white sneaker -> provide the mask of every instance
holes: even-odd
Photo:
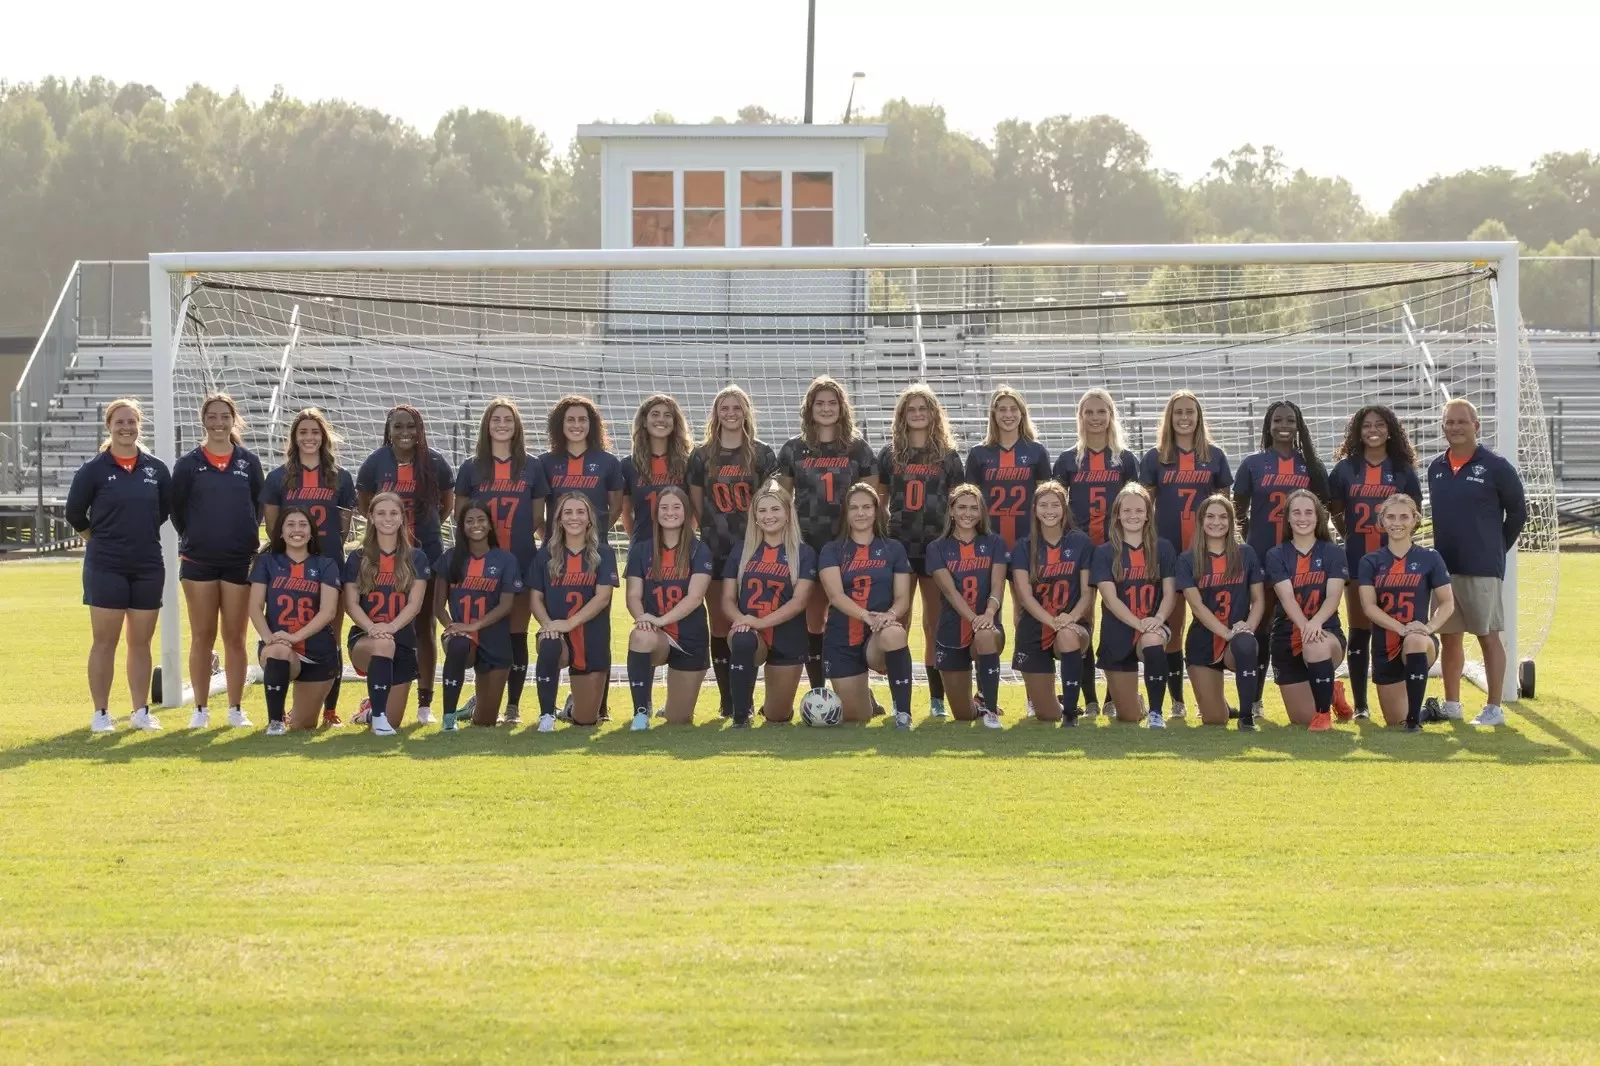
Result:
[[[158,719],[150,713],[148,707],[143,707],[133,713],[130,719],[130,726],[135,729],[147,731],[159,731],[162,727]]]
[[[1030,698],[1026,703],[1025,714],[1025,718],[1034,718],[1036,713]]]
[[[91,733],[111,733],[115,731],[114,721],[107,711],[96,711],[93,715],[91,721]]]
[[[433,724],[435,720],[432,712],[431,707],[419,707],[417,711],[417,721],[419,725],[428,725]]]
[[[1462,704],[1458,701],[1442,701],[1440,708],[1443,717],[1450,720],[1457,721],[1462,720],[1464,716]],[[1501,724],[1497,722],[1492,724]],[[1487,710],[1488,706],[1484,708]]]
[[[204,729],[210,726],[209,711],[202,707],[196,709],[191,717],[188,727],[192,730]]]
[[[894,716],[894,727],[898,730],[909,730],[912,726],[912,719],[909,712],[896,712]]]
[[[267,736],[278,736],[283,735],[287,732],[285,723],[281,721],[269,721],[265,731]]]
[[[1487,704],[1477,716],[1470,723],[1475,726],[1501,726],[1506,725],[1503,708],[1495,704]]]
[[[650,711],[646,708],[639,708],[635,713],[630,727],[632,731],[647,731],[650,727]]]
[[[229,708],[227,716],[229,726],[235,728],[251,728],[252,724],[241,707],[235,706]]]
[[[1166,723],[1161,712],[1152,710],[1147,714],[1147,727],[1151,729],[1165,729]]]
[[[537,731],[541,733],[547,733],[554,732],[556,727],[556,719],[554,715],[541,715],[537,727]]]
[[[986,728],[995,729],[999,729],[1003,728],[1002,724],[997,713],[993,711],[987,711],[982,716],[982,723]]]
[[[1167,717],[1172,720],[1183,720],[1186,716],[1186,709],[1184,705],[1180,703],[1173,703],[1170,707]]]
[[[370,716],[371,731],[374,735],[383,736],[394,736],[397,732],[385,714],[375,713]]]

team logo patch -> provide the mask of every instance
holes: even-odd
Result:
[[[1485,467],[1480,464],[1474,464],[1472,468],[1473,475],[1481,476],[1485,471]]]

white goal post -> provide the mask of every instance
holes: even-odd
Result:
[[[879,431],[885,405],[908,381],[926,377],[944,399],[966,447],[981,430],[983,396],[1003,380],[1053,397],[1041,405],[1053,455],[1073,436],[1062,410],[1090,383],[1140,394],[1130,414],[1150,447],[1155,398],[1174,383],[1194,389],[1230,428],[1235,466],[1269,395],[1300,396],[1330,470],[1334,428],[1360,403],[1370,373],[1376,403],[1403,396],[1421,464],[1438,451],[1437,407],[1466,381],[1485,412],[1485,442],[1522,465],[1538,530],[1507,562],[1505,639],[1510,663],[1504,699],[1516,699],[1519,661],[1538,649],[1554,609],[1554,498],[1543,410],[1518,318],[1518,245],[1514,242],[952,246],[812,248],[163,253],[150,255],[154,449],[169,464],[193,444],[194,400],[221,386],[261,413],[350,399],[335,425],[358,427],[354,442],[370,448],[373,412],[404,399],[408,375],[446,392],[462,381],[455,408],[502,391],[523,403],[534,439],[554,395],[623,380],[605,413],[613,422],[649,391],[678,393],[697,432],[709,381],[733,379],[757,396],[766,440],[780,444],[794,415],[793,383],[827,371],[864,393]],[[166,526],[162,540],[167,564],[160,661],[165,679],[185,678],[176,534]],[[341,379],[331,392],[301,394],[301,364]],[[1538,603],[1518,602],[1529,587],[1517,555],[1540,553]],[[260,445],[282,427],[260,427],[252,443],[268,470],[282,460]],[[164,702],[181,703],[185,685],[163,684]],[[341,459],[353,469],[365,453],[355,447]],[[834,368],[848,357],[852,378]]]

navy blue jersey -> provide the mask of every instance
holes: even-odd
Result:
[[[1127,543],[1122,545],[1122,576],[1119,580],[1114,573],[1115,546],[1109,543],[1096,547],[1091,566],[1091,582],[1096,586],[1106,582],[1114,584],[1117,599],[1139,620],[1155,615],[1162,601],[1164,579],[1175,577],[1177,562],[1175,550],[1168,541],[1157,538],[1157,560],[1148,560],[1144,549]],[[1102,645],[1118,650],[1114,658],[1120,658],[1135,646],[1136,636],[1133,630],[1113,614],[1103,602],[1101,637]]]
[[[816,553],[804,542],[800,545],[794,573],[791,577],[786,545],[772,545],[758,541],[753,557],[740,575],[743,551],[742,544],[729,556],[721,576],[725,580],[739,580],[737,603],[742,613],[756,617],[765,617],[792,600],[798,581],[815,581],[817,576]],[[804,623],[804,615],[798,615],[795,620]]]
[[[1058,457],[1054,466],[1053,477],[1067,487],[1069,506],[1078,527],[1086,532],[1095,546],[1103,545],[1109,537],[1112,505],[1122,486],[1138,479],[1138,462],[1132,452],[1125,450],[1115,455],[1108,449],[1086,450],[1080,464],[1076,448],[1070,448]]]
[[[1139,480],[1151,491],[1154,498],[1158,535],[1169,542],[1182,554],[1190,547],[1196,525],[1199,507],[1209,495],[1227,492],[1233,485],[1233,475],[1224,451],[1213,445],[1208,456],[1202,459],[1194,452],[1175,447],[1174,463],[1161,463],[1159,449],[1152,449],[1145,455],[1140,467]]]
[[[986,613],[990,597],[998,594],[993,583],[993,563],[1007,563],[1008,549],[1002,538],[994,534],[977,536],[972,542],[963,542],[954,537],[940,537],[928,545],[925,567],[930,576],[941,569],[949,572],[958,593],[971,611],[979,615]],[[972,627],[946,599],[942,597],[936,630],[936,644],[952,648],[968,648],[972,639]]]
[[[657,617],[663,616],[677,607],[688,593],[691,578],[696,575],[712,575],[713,563],[710,550],[696,538],[690,538],[686,549],[688,564],[684,576],[674,576],[677,568],[677,548],[663,548],[660,572],[654,569],[654,542],[648,535],[641,539],[635,539],[630,546],[624,577],[641,579],[644,612]],[[702,605],[677,622],[668,624],[664,630],[682,646],[703,645],[709,640],[706,606]]]
[[[616,587],[619,582],[614,551],[604,542],[600,543],[598,565],[590,570],[584,552],[571,552],[561,541],[541,546],[523,576],[526,587],[541,594],[548,616],[553,620],[565,620],[576,614],[592,601],[601,586]],[[570,668],[578,673],[588,671],[594,664],[609,663],[610,615],[608,609],[567,634]],[[557,574],[552,576],[549,569],[553,554],[560,560]]]
[[[359,491],[375,494],[388,492],[396,494],[402,501],[407,526],[414,542],[433,559],[443,552],[439,495],[452,488],[452,472],[442,454],[430,448],[426,460],[431,468],[435,489],[435,498],[427,500],[420,500],[415,472],[415,460],[400,464],[390,446],[384,445],[375,450],[362,464],[357,475],[356,484]]]
[[[1311,488],[1310,472],[1303,456],[1297,451],[1285,457],[1273,449],[1250,454],[1241,461],[1234,484],[1234,493],[1249,498],[1247,542],[1263,560],[1270,550],[1290,537],[1287,524],[1286,503],[1288,495],[1299,489]]]
[[[1031,536],[1020,539],[1010,553],[1009,568],[1012,574],[1027,574],[1034,599],[1051,615],[1060,615],[1072,611],[1082,599],[1083,578],[1091,563],[1094,547],[1088,535],[1080,530],[1069,530],[1055,544],[1043,541],[1039,544],[1037,561],[1032,560],[1033,544]],[[1053,649],[1056,631],[1047,629],[1027,611],[1023,609],[1017,619],[1017,645],[1019,649]]]
[[[1264,583],[1264,570],[1252,548],[1242,544],[1239,548],[1239,572],[1230,578],[1227,572],[1226,554],[1207,552],[1205,566],[1197,575],[1193,552],[1187,551],[1179,555],[1175,572],[1175,588],[1181,592],[1192,588],[1197,590],[1204,605],[1225,626],[1229,628],[1248,619],[1251,605],[1251,586]],[[1191,630],[1203,629],[1211,641],[1211,663],[1221,660],[1227,642],[1204,627],[1197,619],[1191,622]]]
[[[248,561],[260,548],[261,498],[265,477],[257,456],[236,444],[225,458],[217,459],[200,446],[177,460],[172,472],[172,522],[180,537],[180,556],[205,565],[224,566]]]
[[[1420,484],[1415,470],[1407,465],[1397,467],[1386,458],[1378,464],[1372,464],[1362,456],[1346,456],[1335,465],[1329,477],[1329,502],[1342,506],[1347,560],[1350,571],[1354,574],[1363,556],[1386,545],[1387,539],[1379,520],[1379,511],[1383,502],[1394,493],[1408,494],[1421,509],[1423,503]]]
[[[847,442],[820,443],[813,447],[800,435],[785,442],[777,456],[777,475],[790,479],[793,487],[794,508],[802,539],[817,550],[838,536],[844,495],[854,483],[876,474],[875,459],[867,443],[858,436]]]
[[[979,487],[984,495],[991,530],[1002,539],[1008,551],[1029,527],[1033,497],[1037,484],[1052,477],[1048,450],[1040,442],[1019,439],[1012,448],[982,444],[972,446],[966,459],[965,480]]]
[[[527,456],[518,470],[512,470],[513,460],[492,459],[492,470],[480,473],[476,457],[462,463],[455,480],[456,507],[469,500],[487,506],[500,548],[513,554],[522,568],[531,561],[535,550],[535,528],[542,516],[538,509],[551,493],[543,465],[536,457]]]
[[[665,455],[651,455],[647,463],[648,469],[641,471],[633,456],[622,457],[619,465],[626,505],[629,509],[633,540],[652,537],[655,506],[661,488],[675,485],[688,494],[687,461],[682,478],[674,480],[669,471],[669,464]]]
[[[700,446],[691,453],[687,477],[690,486],[702,490],[701,513],[698,517],[700,534],[715,558],[725,559],[737,551],[743,543],[751,501],[759,487],[776,472],[777,458],[770,446],[758,440],[754,444],[753,471],[743,467],[741,451]]]
[[[949,492],[966,479],[960,455],[954,449],[940,456],[926,450],[909,455],[904,462],[896,462],[892,445],[881,449],[876,460],[876,472],[887,499],[890,536],[904,545],[909,560],[923,560],[926,546],[942,534],[946,518]]]
[[[458,544],[442,555],[433,567],[436,577],[443,577],[447,584],[447,610],[452,622],[464,624],[479,621],[496,608],[504,595],[520,595],[523,591],[522,566],[513,553],[503,549],[490,549],[481,556],[472,556],[465,544]],[[470,635],[474,644],[483,648],[489,657],[498,662],[508,662],[511,657],[510,619],[508,615]],[[455,552],[468,552],[465,571],[459,581],[450,581]]]
[[[73,477],[65,507],[66,519],[77,532],[89,535],[84,558],[85,567],[148,571],[164,569],[159,530],[171,515],[172,491],[169,470],[162,461],[142,451],[127,461],[125,467],[107,448],[82,464]]]
[[[346,560],[343,575],[343,584],[358,588],[360,607],[371,621],[378,624],[389,624],[403,611],[409,600],[410,586],[400,587],[395,582],[395,558],[393,552],[380,552],[374,586],[370,591],[359,592],[363,553],[359,548],[350,552]],[[412,553],[413,579],[427,580],[432,576],[428,556],[420,549],[413,548]],[[395,643],[410,646],[415,645],[415,620],[395,632]]]
[[[610,452],[589,449],[576,457],[566,452],[548,452],[538,457],[551,490],[546,509],[545,536],[550,537],[555,526],[557,508],[561,497],[576,491],[588,498],[593,508],[595,524],[603,531],[610,528],[610,493],[623,490],[620,462]]]
[[[1359,563],[1358,579],[1360,586],[1373,587],[1379,609],[1401,624],[1429,621],[1433,590],[1451,584],[1451,578],[1443,558],[1433,549],[1413,543],[1404,556],[1396,556],[1387,545],[1364,556]],[[1382,650],[1385,658],[1394,659],[1402,653],[1404,636],[1385,629],[1381,631],[1384,641]]]
[[[325,556],[311,556],[297,563],[286,554],[274,554],[263,552],[256,557],[250,572],[250,583],[265,585],[264,614],[270,629],[294,634],[311,623],[321,609],[323,587],[340,588],[342,581],[339,563]],[[337,640],[331,624],[311,636],[309,641],[298,642],[294,647],[295,653],[321,660],[335,653]]]
[[[320,468],[310,468],[302,471],[293,488],[287,487],[287,466],[278,466],[267,474],[261,496],[263,506],[277,506],[280,510],[292,507],[302,507],[308,510],[317,529],[323,554],[334,559],[343,559],[344,527],[342,521],[342,512],[352,511],[358,506],[354,478],[347,469],[339,468],[333,485],[325,484]]]
[[[858,606],[872,613],[886,612],[893,606],[895,576],[912,572],[904,547],[896,541],[875,536],[867,545],[851,539],[832,540],[823,547],[818,564],[818,572],[832,568],[838,569],[843,592]],[[871,632],[863,622],[830,609],[825,626],[824,639],[832,645],[853,647],[864,644]]]
[[[1527,521],[1528,511],[1523,483],[1515,468],[1503,457],[1480,445],[1467,462],[1455,464],[1447,452],[1434,459],[1427,470],[1435,546],[1452,575],[1504,577],[1506,553],[1510,552]]]
[[[1290,581],[1295,601],[1308,621],[1328,600],[1328,584],[1335,579],[1349,581],[1349,571],[1346,556],[1341,546],[1318,539],[1308,551],[1300,553],[1291,540],[1277,546],[1267,553],[1265,568],[1268,583],[1275,588],[1280,582]],[[1300,632],[1285,612],[1279,611],[1274,622],[1276,630],[1291,632],[1291,651],[1300,654]],[[1323,628],[1336,631],[1340,629],[1338,613],[1334,611],[1325,622]]]

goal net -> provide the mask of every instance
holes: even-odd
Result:
[[[471,454],[484,401],[505,394],[522,406],[533,450],[543,450],[544,414],[559,395],[583,392],[604,411],[616,451],[625,452],[634,408],[651,391],[676,395],[697,435],[715,391],[732,381],[751,393],[762,437],[776,446],[796,431],[801,395],[813,377],[827,372],[848,387],[861,431],[875,448],[886,442],[895,398],[907,383],[924,379],[947,405],[963,449],[982,438],[991,389],[1007,382],[1026,396],[1040,437],[1054,455],[1074,442],[1076,401],[1091,386],[1111,390],[1136,453],[1154,446],[1164,400],[1181,387],[1201,397],[1212,433],[1233,463],[1258,448],[1266,406],[1283,397],[1301,406],[1328,468],[1351,412],[1369,402],[1395,409],[1424,461],[1441,450],[1440,405],[1446,397],[1468,397],[1481,411],[1484,441],[1515,458],[1528,485],[1532,516],[1517,553],[1513,577],[1519,655],[1531,659],[1549,631],[1557,585],[1554,483],[1543,407],[1525,346],[1506,360],[1516,308],[1500,306],[1509,277],[1477,246],[1426,246],[1439,254],[1395,263],[1382,245],[1326,246],[1285,254],[1281,245],[1144,249],[1136,262],[1086,262],[1099,250],[1068,247],[768,250],[757,261],[732,252],[351,253],[153,257],[171,312],[171,395],[178,452],[197,443],[197,406],[205,392],[224,389],[240,401],[252,426],[248,442],[275,466],[290,416],[302,407],[321,407],[344,437],[344,459],[352,467],[380,443],[386,410],[405,401],[425,414],[430,443],[455,464]]]

